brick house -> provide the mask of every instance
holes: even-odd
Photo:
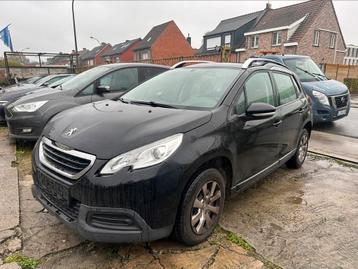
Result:
[[[136,38],[138,39],[129,40],[125,40],[127,41],[111,46],[113,47],[101,55],[103,56],[105,63],[109,63],[132,62],[134,58],[134,53],[133,49],[135,49],[139,44],[141,40],[141,38]]]
[[[102,55],[111,49],[111,45],[106,43],[102,43],[101,45],[96,47],[91,50],[86,51],[79,56],[80,66],[84,67],[93,66],[104,64],[105,64],[105,61]]]
[[[346,47],[333,4],[331,0],[312,0],[276,9],[271,9],[269,3],[265,10],[264,14],[252,29],[244,34],[246,38],[245,46],[236,49],[238,62],[241,62],[250,57],[265,54],[297,54],[308,55],[317,63],[343,63]]]
[[[193,56],[194,52],[190,44],[173,20],[153,27],[143,39],[134,50],[135,53],[134,58],[135,61],[145,61],[175,57],[180,57]]]
[[[264,13],[265,9],[260,11],[236,17],[223,20],[217,25],[215,29],[207,33],[203,37],[203,44],[198,52],[199,55],[216,54],[219,48],[225,46],[230,47],[231,51],[235,51],[235,49],[242,47],[245,43],[245,38],[244,33],[251,30]]]

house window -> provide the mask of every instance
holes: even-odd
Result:
[[[259,36],[257,35],[255,35],[251,37],[251,48],[258,48],[258,46]]]
[[[273,32],[272,37],[272,45],[275,46],[281,45],[282,40],[281,31],[277,31],[279,32]]]
[[[313,46],[319,46],[320,32],[317,30],[315,30],[314,33]]]
[[[329,47],[331,48],[335,48],[336,38],[336,34],[335,33],[331,33],[330,36],[330,42]]]
[[[215,38],[210,38],[206,40],[207,44],[206,46],[207,50],[214,50],[217,46],[221,46],[221,37],[213,37]]]
[[[142,60],[148,60],[149,58],[149,52],[147,51],[142,51],[144,52],[140,52],[139,55],[139,59]]]
[[[120,57],[117,56],[115,59],[115,62],[118,63],[120,62]]]
[[[225,35],[224,41],[225,39],[225,45],[229,45],[230,47],[231,41],[231,34],[227,34],[229,35]]]

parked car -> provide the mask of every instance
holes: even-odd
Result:
[[[19,83],[15,85],[4,88],[3,88],[1,93],[0,94],[0,95],[10,91],[18,90],[33,89],[40,87],[45,87],[52,83],[65,77],[70,75],[72,74],[57,74],[53,75],[49,75],[41,78],[33,83]]]
[[[312,102],[314,123],[327,122],[331,122],[347,116],[350,110],[350,94],[348,88],[342,83],[336,80],[328,79],[310,57],[299,55],[267,55],[265,58],[271,59],[287,66],[292,71],[296,73],[300,80],[306,93],[310,98]]]
[[[23,80],[23,84],[31,84],[35,83],[37,83],[35,82],[39,80],[43,77],[45,76],[36,76],[29,78],[24,81]]]
[[[46,91],[51,92],[51,89],[55,88],[61,85],[70,79],[71,79],[76,75],[73,74],[65,76],[60,76],[60,79],[46,86],[40,86],[35,88],[31,87],[21,88],[14,90],[8,91],[0,95],[0,123],[2,123],[6,122],[5,117],[5,106],[17,100],[23,96],[33,93],[38,92],[42,92]]]
[[[169,69],[169,67],[157,65],[129,63],[127,64],[112,64],[96,67],[82,73],[54,90],[36,93],[23,97],[4,108],[10,137],[15,139],[32,140],[36,140],[40,135],[44,126],[53,116],[62,111],[76,106],[93,102],[99,100],[118,97],[126,92],[146,80]]]
[[[118,101],[106,100],[77,107],[56,115],[46,126],[33,151],[33,195],[43,206],[84,237],[93,241],[120,242],[150,241],[168,236],[173,232],[180,241],[190,245],[200,243],[211,234],[222,213],[225,199],[244,189],[286,163],[288,167],[299,168],[305,160],[312,123],[310,106],[296,75],[283,66],[266,59],[250,59],[245,64],[211,63],[193,65],[168,71],[138,86],[124,95]]]

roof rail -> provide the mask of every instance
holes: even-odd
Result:
[[[243,63],[242,68],[246,68],[245,69],[255,66],[260,66],[265,65],[270,63],[275,64],[286,68],[284,69],[287,69],[287,66],[274,60],[263,58],[249,58]],[[255,64],[253,63],[263,63],[261,64],[253,65]]]
[[[182,61],[177,63],[172,66],[171,65],[171,69],[181,68],[182,67],[186,64],[191,63],[195,64],[196,63],[214,63],[213,61],[199,60],[185,60],[187,61]]]

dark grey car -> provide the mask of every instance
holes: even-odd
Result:
[[[84,72],[50,92],[46,91],[32,94],[21,98],[5,108],[5,114],[10,136],[11,138],[27,140],[36,140],[40,135],[45,124],[54,116],[60,112],[73,107],[105,99],[114,99],[143,82],[169,69],[169,67],[157,65],[132,63],[125,64],[112,64],[99,66]]]

